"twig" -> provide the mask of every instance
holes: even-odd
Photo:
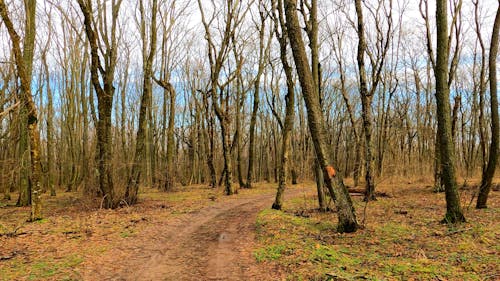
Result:
[[[18,252],[16,251],[14,251],[9,254],[11,255],[4,256],[0,256],[0,261],[8,260],[14,258],[17,254],[18,256]]]
[[[27,233],[23,232],[18,233],[18,230],[22,228],[23,225],[19,225],[21,226],[17,226],[13,231],[8,232],[0,233],[0,237],[4,236],[12,238],[13,237],[18,236]],[[2,226],[2,228],[6,229],[6,228]]]
[[[104,195],[101,201],[100,208],[101,210],[103,207],[104,199],[109,195],[106,195],[108,194]]]
[[[120,203],[124,203],[124,205],[126,205],[129,209],[130,206],[126,200],[122,199],[120,202]]]
[[[369,201],[367,201],[369,200],[365,201],[363,213],[362,226],[365,227],[366,225],[365,226],[366,214],[367,206]]]
[[[478,190],[474,190],[474,192],[472,194],[471,199],[467,207],[467,210],[469,210],[478,192],[476,191]]]
[[[484,280],[496,280],[495,278],[499,276],[500,276],[500,274],[498,273],[494,273],[496,274],[492,274],[485,277]]]
[[[470,230],[474,229],[471,227],[469,228],[459,229],[452,231],[450,231],[442,235],[443,236],[449,236],[455,234],[460,233]]]

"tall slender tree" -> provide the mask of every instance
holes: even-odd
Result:
[[[118,204],[120,200],[116,200],[113,181],[112,154],[112,125],[111,118],[115,88],[113,84],[117,61],[117,29],[118,15],[122,0],[112,0],[110,4],[111,6],[111,27],[107,26],[107,16],[106,11],[99,10],[102,6],[98,7],[99,13],[99,17],[96,22],[93,13],[92,0],[77,0],[84,17],[84,24],[86,33],[90,47],[91,59],[90,71],[92,84],[97,95],[98,103],[97,140],[97,145],[98,153],[97,157],[99,173],[99,186],[104,199],[103,202],[105,208],[115,208]],[[102,61],[99,55],[100,51],[103,55],[104,61]],[[104,41],[104,45],[100,43],[100,40]],[[108,5],[108,3],[103,3],[103,5]]]
[[[30,220],[38,220],[42,218],[42,201],[41,197],[42,193],[41,178],[40,151],[40,141],[38,121],[38,112],[31,93],[31,80],[34,51],[36,0],[24,1],[26,16],[24,46],[24,51],[21,51],[21,38],[15,29],[10,17],[4,0],[0,0],[0,15],[8,31],[12,45],[16,67],[17,76],[20,81],[20,99],[23,104],[22,108],[26,108],[27,115],[20,118],[27,118],[26,123],[27,127],[20,129],[28,131],[31,165],[31,188],[30,192],[31,202],[31,211]]]
[[[369,53],[371,65],[371,86],[368,81],[365,66],[365,55],[368,51],[366,38],[361,0],[355,0],[355,8],[357,16],[357,29],[358,39],[357,58],[359,81],[359,89],[362,107],[363,133],[364,131],[365,145],[364,149],[365,155],[365,193],[364,200],[367,201],[375,200],[374,159],[372,136],[373,132],[372,102],[379,83],[381,79],[381,73],[384,66],[385,59],[390,45],[392,29],[392,0],[389,0],[390,7],[386,9],[384,1],[379,1],[379,5],[382,5],[382,10],[386,12],[385,16],[388,22],[388,26],[386,34],[381,33],[381,24],[377,17],[375,23],[377,27],[378,34],[377,39],[378,41],[376,46],[378,53],[375,59],[373,54]]]
[[[449,98],[448,69],[449,52],[448,29],[447,4],[447,0],[436,0],[436,7],[437,42],[436,53],[435,70],[436,88],[437,120],[438,126],[437,135],[440,151],[440,162],[442,174],[441,179],[445,188],[445,192],[447,207],[447,211],[443,221],[447,223],[453,223],[464,222],[465,220],[460,204],[460,199],[457,188],[455,165],[455,152],[451,129],[451,110]]]
[[[332,178],[329,173],[327,158],[327,147],[325,141],[325,134],[324,121],[314,86],[313,78],[306,53],[297,14],[297,4],[296,0],[284,0],[287,31],[291,46],[296,68],[298,74],[304,100],[306,104],[309,128],[318,161],[323,171],[325,179],[325,183],[337,207],[337,213],[339,218],[339,222],[337,230],[340,232],[353,232],[358,229],[358,225],[352,201],[348,193],[347,189],[344,185],[340,175]]]
[[[272,0],[273,8],[272,12],[274,21],[274,31],[275,35],[278,40],[280,48],[280,59],[285,73],[287,93],[285,99],[286,104],[285,115],[282,129],[281,158],[281,163],[279,172],[277,193],[272,208],[279,210],[282,208],[284,191],[286,189],[286,185],[289,162],[289,156],[291,148],[291,136],[295,115],[295,86],[292,72],[293,70],[288,60],[287,51],[287,39],[285,18],[282,0]]]
[[[223,171],[225,191],[226,195],[231,195],[236,193],[232,180],[232,166],[230,126],[231,122],[229,103],[230,92],[228,86],[238,75],[242,64],[238,64],[234,70],[229,70],[223,83],[221,80],[221,74],[224,69],[224,65],[227,61],[230,53],[231,41],[236,39],[235,33],[248,9],[242,2],[230,0],[225,1],[223,9],[223,24],[220,41],[217,45],[212,33],[210,24],[215,18],[216,12],[212,10],[212,16],[207,19],[204,6],[200,0],[198,0],[202,21],[205,31],[205,37],[208,47],[208,55],[210,67],[210,84],[208,94],[210,94],[214,111],[220,124],[224,165]],[[216,3],[212,1],[212,8],[216,10]]]
[[[259,30],[259,49],[258,66],[257,73],[253,82],[254,86],[253,89],[253,98],[252,111],[250,119],[249,136],[248,159],[248,163],[247,178],[246,187],[251,189],[254,179],[254,169],[255,147],[255,129],[257,121],[257,114],[259,107],[260,94],[261,82],[261,77],[263,73],[265,67],[268,54],[265,42],[264,33],[265,27],[263,19],[262,21],[262,25]],[[262,7],[259,7],[260,11],[259,12],[262,19],[264,11],[261,11]]]
[[[143,44],[143,91],[140,104],[139,117],[139,125],[137,133],[136,142],[135,156],[130,176],[128,182],[125,195],[125,199],[128,204],[135,204],[137,201],[137,197],[145,155],[146,149],[146,136],[148,115],[150,112],[149,107],[151,106],[152,96],[152,74],[153,60],[155,55],[157,34],[156,29],[156,23],[158,0],[152,0],[151,9],[151,20],[149,24],[149,37],[146,34],[148,23],[146,22],[147,14],[146,14],[143,1],[139,1],[140,21],[140,32]]]
[[[492,181],[497,165],[499,154],[499,135],[500,131],[498,107],[497,84],[497,75],[496,64],[498,52],[500,23],[500,0],[498,5],[492,33],[491,37],[489,59],[489,80],[490,92],[491,114],[491,132],[492,134],[490,146],[488,163],[485,170],[483,170],[479,193],[476,206],[479,209],[487,207],[487,203],[488,195],[491,189]]]

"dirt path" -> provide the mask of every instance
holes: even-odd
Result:
[[[276,269],[264,264],[257,264],[252,253],[255,247],[255,225],[256,217],[259,211],[271,205],[274,194],[268,193],[241,198],[237,196],[223,202],[218,202],[211,206],[205,207],[199,211],[157,222],[149,226],[131,243],[125,245],[120,249],[112,249],[108,255],[124,257],[124,251],[128,252],[126,260],[110,260],[111,265],[85,270],[82,275],[84,280],[280,280],[280,274]],[[287,197],[299,195],[303,188],[288,191]]]

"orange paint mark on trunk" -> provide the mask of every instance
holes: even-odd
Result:
[[[336,176],[336,172],[334,168],[330,165],[329,164],[326,168],[326,170],[328,174],[329,177],[332,178]]]

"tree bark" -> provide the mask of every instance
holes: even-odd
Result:
[[[361,0],[356,0],[355,5],[358,22],[357,23],[357,30],[359,39],[357,53],[357,59],[359,75],[359,88],[362,106],[362,114],[363,126],[365,141],[365,195],[364,200],[369,201],[376,200],[375,193],[374,170],[372,146],[372,116],[371,112],[373,93],[369,93],[367,86],[366,70],[365,69],[364,57],[366,50],[366,44]]]
[[[146,136],[149,107],[151,103],[152,95],[152,65],[155,54],[156,46],[156,26],[157,0],[153,0],[152,3],[149,42],[149,51],[147,45],[148,41],[146,37],[146,16],[142,0],[139,3],[139,8],[141,15],[140,27],[143,44],[143,91],[140,105],[138,131],[137,131],[135,155],[130,177],[129,176],[125,194],[125,201],[130,205],[137,203],[137,196],[142,173],[146,147]]]
[[[84,21],[85,31],[89,42],[91,55],[91,66],[90,70],[91,76],[91,81],[97,95],[99,116],[97,122],[97,147],[98,153],[97,158],[99,174],[99,184],[100,190],[103,196],[103,207],[108,208],[114,208],[118,205],[115,198],[112,170],[112,134],[111,136],[112,124],[111,119],[114,91],[113,82],[117,59],[116,27],[116,23],[121,1],[112,1],[111,42],[106,42],[105,59],[105,65],[103,69],[99,54],[98,33],[93,25],[92,12],[92,7],[83,0],[77,0],[84,17]],[[98,76],[100,72],[102,77]],[[101,87],[101,80],[103,84]]]
[[[255,147],[255,130],[260,97],[259,98],[260,90],[260,80],[265,67],[266,66],[267,52],[264,42],[264,33],[265,29],[264,24],[264,20],[262,20],[262,26],[259,30],[259,51],[258,68],[257,73],[255,77],[254,84],[253,103],[251,116],[250,120],[249,135],[248,162],[248,166],[246,188],[252,188],[252,183],[254,180],[254,169]]]
[[[356,218],[352,202],[347,190],[344,185],[340,176],[332,178],[328,175],[326,151],[324,123],[314,85],[312,74],[308,62],[297,14],[296,13],[297,9],[296,0],[285,0],[285,11],[287,22],[287,31],[291,44],[293,55],[307,110],[309,128],[316,153],[316,156],[325,176],[325,182],[330,194],[336,203],[339,220],[337,231],[342,232],[354,232],[359,228]]]
[[[441,179],[444,185],[447,207],[447,211],[443,222],[452,223],[464,222],[465,218],[462,212],[460,204],[460,200],[457,188],[455,169],[455,154],[451,128],[451,111],[449,98],[448,69],[448,60],[449,56],[448,43],[447,2],[447,0],[437,0],[436,7],[437,40],[435,76],[436,80],[436,92],[438,131],[439,144],[441,156],[440,158],[442,175]]]
[[[165,181],[161,189],[164,191],[171,191],[174,187],[174,174],[175,176],[174,158],[175,142],[174,137],[175,111],[176,91],[171,83],[159,80],[153,78],[164,90],[169,96],[169,115],[167,129],[166,165],[165,170]]]
[[[282,63],[286,78],[286,82],[287,88],[285,116],[282,132],[282,146],[280,163],[281,162],[279,173],[277,193],[272,208],[277,210],[281,210],[283,205],[283,199],[284,191],[286,188],[286,184],[289,160],[289,156],[291,148],[291,134],[295,117],[295,95],[294,82],[292,74],[292,68],[288,62],[287,53],[287,45],[286,26],[284,15],[282,0],[278,0],[277,7],[275,1],[273,1],[274,27],[274,33],[278,40],[280,47],[280,59]],[[279,33],[278,25],[281,26],[282,34]],[[277,9],[279,17],[278,18],[275,12]]]
[[[35,35],[35,22],[36,0],[25,1],[26,19],[26,27],[24,47],[24,52],[21,52],[20,39],[9,16],[4,0],[0,0],[0,15],[8,31],[11,40],[17,71],[17,75],[20,81],[21,100],[25,105],[27,113],[27,128],[31,161],[31,208],[30,221],[42,219],[42,201],[41,197],[42,189],[40,179],[41,175],[40,154],[40,140],[38,124],[38,116],[37,109],[32,97],[31,88],[31,77],[33,58]]]
[[[47,113],[46,122],[47,130],[46,128],[47,140],[47,173],[47,184],[49,185],[50,195],[52,196],[56,196],[54,181],[54,148],[53,125],[53,117],[54,113],[53,104],[53,97],[50,82],[50,74],[47,62],[46,55],[46,51],[44,51],[42,55],[42,62],[44,67],[46,84],[47,94]]]
[[[487,201],[490,190],[491,189],[492,181],[497,165],[499,152],[499,118],[498,107],[497,84],[497,80],[496,61],[498,53],[500,22],[500,7],[498,7],[496,15],[490,44],[489,65],[489,79],[491,107],[491,128],[492,136],[490,146],[489,157],[487,166],[483,173],[476,207],[479,209],[487,207]]]

